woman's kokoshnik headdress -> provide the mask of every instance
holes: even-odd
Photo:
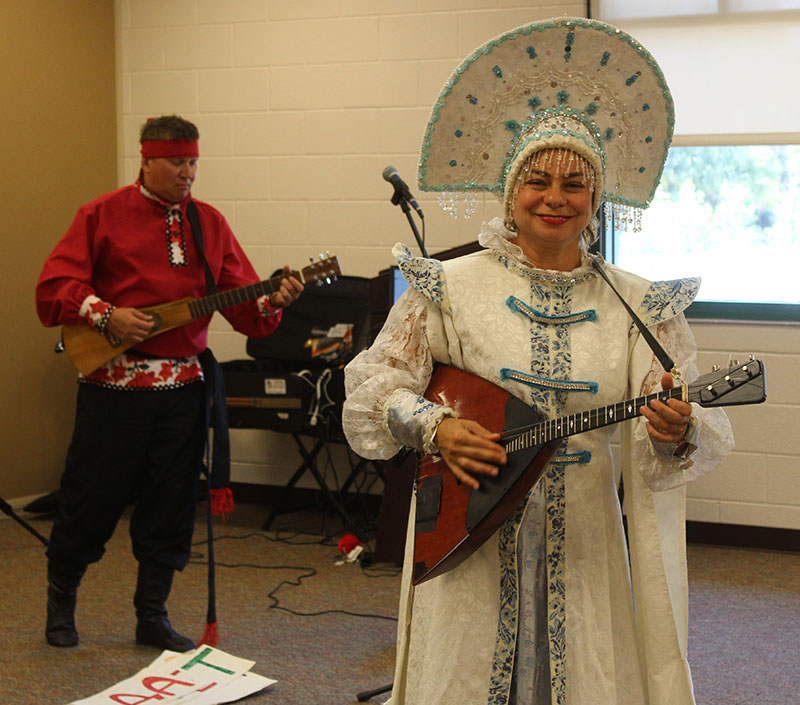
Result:
[[[594,168],[595,208],[604,200],[625,225],[632,224],[638,229],[641,212],[652,200],[663,169],[674,128],[674,104],[663,74],[652,55],[632,37],[604,22],[568,17],[542,21],[516,28],[486,43],[463,61],[445,85],[434,106],[426,128],[419,162],[419,183],[421,190],[441,192],[440,203],[453,213],[461,195],[465,203],[465,216],[470,214],[476,191],[492,192],[509,205],[518,171],[531,155],[543,149],[562,148],[578,153]]]

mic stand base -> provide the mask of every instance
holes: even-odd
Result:
[[[375,696],[381,694],[391,691],[393,687],[393,683],[388,685],[371,691],[364,691],[357,694],[357,698],[358,702],[366,702],[371,699]]]

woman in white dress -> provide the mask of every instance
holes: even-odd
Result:
[[[578,75],[579,47],[589,47],[586,62],[600,63],[607,44],[621,41],[601,23],[565,18],[505,34],[471,56],[449,82],[431,118],[422,157],[421,186],[430,186],[442,168],[441,184],[459,184],[458,167],[465,165],[464,191],[481,183],[480,164],[498,151],[505,216],[483,224],[479,239],[482,251],[446,262],[412,257],[408,249],[397,245],[394,255],[410,287],[393,308],[376,342],[347,365],[344,428],[351,446],[363,457],[389,459],[404,447],[440,456],[460,482],[477,489],[482,476],[501,474],[508,457],[498,434],[423,397],[436,363],[451,365],[491,381],[550,417],[563,416],[672,388],[673,376],[665,372],[615,294],[593,267],[586,248],[596,235],[596,210],[618,190],[607,189],[609,173],[625,203],[637,205],[607,130],[627,131],[614,90],[595,77],[587,98],[577,98],[580,78],[549,79],[550,66],[516,68],[514,47],[529,60],[543,53],[550,36]],[[610,442],[614,425],[563,438],[534,489],[493,535],[456,569],[412,587],[414,502],[411,509],[404,571],[392,705],[546,705],[691,705],[694,701],[686,656],[687,594],[684,524],[685,484],[715,467],[733,445],[729,424],[721,409],[701,409],[677,398],[652,402],[621,428],[621,463],[614,461]],[[599,261],[618,291],[671,356],[686,382],[697,376],[694,340],[682,312],[696,296],[699,280],[650,282],[604,262]],[[453,133],[455,143],[488,127],[499,126],[483,146],[437,152],[436,135]],[[508,105],[487,124],[488,111],[465,116],[459,90],[468,105]],[[620,464],[626,492],[627,543],[617,491]],[[600,106],[590,115],[562,101],[563,95]],[[514,91],[533,112],[512,121]],[[661,157],[669,142],[671,120],[662,121]],[[486,75],[507,80],[503,89],[486,85]],[[672,107],[662,87],[662,113]],[[649,72],[661,75],[647,54]],[[601,123],[604,108],[613,126]],[[645,125],[642,142],[655,128]]]

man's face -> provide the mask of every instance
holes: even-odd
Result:
[[[188,196],[197,171],[197,158],[191,157],[151,157],[142,159],[142,169],[145,187],[154,194],[171,203],[178,203]]]

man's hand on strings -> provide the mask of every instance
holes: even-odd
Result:
[[[134,345],[143,341],[148,335],[154,324],[153,316],[133,308],[117,308],[112,311],[106,324],[105,330],[123,343]]]
[[[691,404],[672,397],[665,403],[658,400],[651,401],[649,406],[642,407],[641,412],[648,422],[646,426],[649,435],[655,440],[667,443],[678,443],[683,439],[687,430],[692,412]],[[661,382],[663,390],[671,389],[674,385],[674,380],[671,374],[663,374]]]
[[[272,306],[278,308],[285,308],[299,297],[304,288],[302,284],[294,277],[290,275],[281,280],[280,289],[270,295],[269,299]],[[286,264],[283,268],[283,273],[288,275],[291,270]]]
[[[506,450],[497,442],[500,438],[500,434],[488,430],[476,422],[467,419],[445,418],[439,424],[435,437],[435,441],[442,457],[457,479],[473,489],[479,489],[479,481],[474,475],[497,476],[499,467],[507,462]]]

